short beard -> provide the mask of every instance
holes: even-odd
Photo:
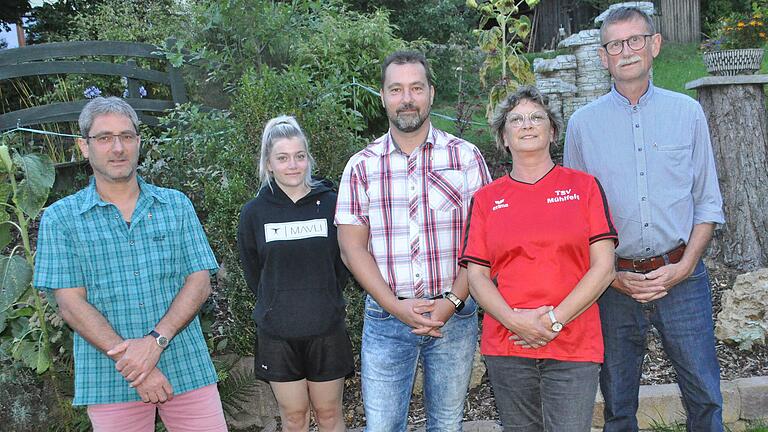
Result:
[[[388,117],[390,121],[400,132],[409,133],[416,131],[421,128],[429,115],[429,111],[423,116],[419,110],[416,115],[410,115],[412,114],[402,117],[397,113],[393,116]]]

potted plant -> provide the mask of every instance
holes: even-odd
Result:
[[[709,39],[702,44],[703,59],[709,73],[713,75],[726,75],[753,74],[759,70],[761,66],[764,52],[764,46],[768,38],[768,17],[763,9],[754,6],[752,13],[735,13],[721,20],[715,33],[715,37]]]

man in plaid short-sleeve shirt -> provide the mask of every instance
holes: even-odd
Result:
[[[365,309],[362,354],[362,388],[366,419],[366,431],[402,431],[406,429],[408,406],[417,363],[421,359],[424,369],[424,398],[427,415],[426,431],[459,432],[477,337],[476,305],[469,296],[466,274],[457,265],[462,230],[472,194],[491,180],[483,157],[474,145],[431,126],[429,115],[434,93],[426,60],[420,52],[395,52],[383,62],[381,98],[389,119],[389,132],[352,157],[345,168],[338,196],[336,222],[343,259],[357,280],[368,293]]]
[[[210,292],[210,276],[218,267],[190,200],[178,191],[161,188],[145,183],[136,173],[139,152],[138,119],[134,110],[123,99],[99,97],[85,105],[79,119],[82,138],[77,141],[83,154],[88,158],[94,174],[88,187],[53,204],[44,213],[39,230],[34,286],[53,291],[62,317],[74,331],[75,383],[74,405],[86,405],[95,431],[154,431],[156,407],[170,431],[225,431],[226,427],[216,386],[217,377],[205,344],[197,314]]]

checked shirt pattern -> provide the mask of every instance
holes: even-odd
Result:
[[[49,290],[80,287],[86,287],[88,301],[107,319],[114,330],[123,338],[140,338],[149,333],[163,316],[190,273],[203,270],[216,271],[218,266],[201,225],[188,198],[178,191],[156,187],[139,179],[140,193],[130,226],[125,222],[116,206],[100,199],[93,179],[88,187],[55,203],[45,211],[40,225],[33,285],[37,288]],[[141,399],[115,368],[115,362],[75,333],[74,338],[75,378],[75,405],[85,405],[137,401]],[[217,382],[217,378],[200,327],[199,318],[195,318],[188,326],[176,335],[159,360],[158,367],[170,381],[176,395]]]
[[[383,276],[396,296],[410,298],[433,297],[450,290],[458,269],[457,260],[461,243],[461,235],[472,195],[491,180],[486,164],[479,150],[473,144],[431,127],[426,141],[409,155],[401,152],[388,132],[351,158],[346,167],[340,184],[335,225],[368,225],[370,232],[369,247]]]

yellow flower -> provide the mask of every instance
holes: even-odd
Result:
[[[740,28],[745,26],[745,23],[741,21],[740,20],[737,24],[737,28],[738,27]]]
[[[762,32],[759,32],[759,36],[762,38],[766,38],[766,33]]]
[[[753,20],[749,22],[749,25],[754,27],[757,23],[755,20]]]

